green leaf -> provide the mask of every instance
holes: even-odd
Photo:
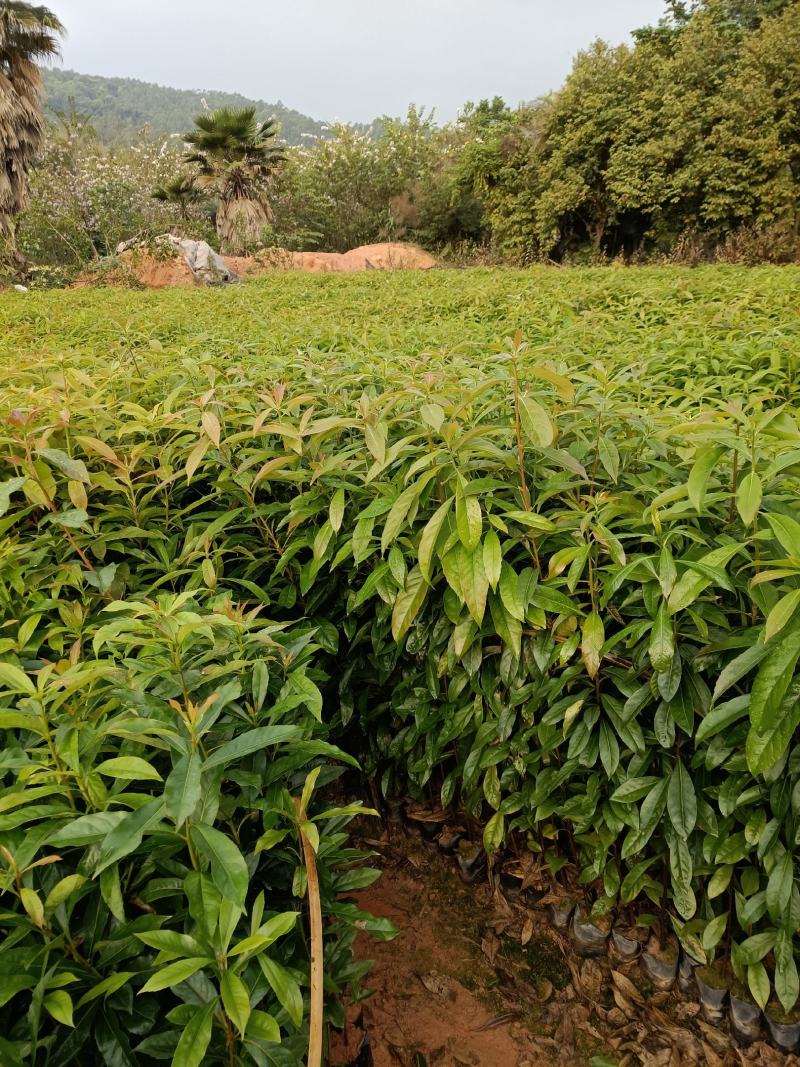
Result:
[[[747,979],[749,988],[754,999],[762,1010],[766,1007],[770,994],[770,984],[768,976],[764,965],[760,962],[747,966]]]
[[[584,612],[579,605],[554,587],[539,583],[532,592],[531,601],[533,605],[550,614],[570,616],[582,616]]]
[[[695,734],[695,744],[698,745],[714,736],[736,721],[745,717],[748,713],[750,700],[749,695],[745,694],[719,705],[711,710],[702,720]]]
[[[249,991],[240,977],[231,970],[226,970],[222,977],[220,985],[222,1002],[226,1013],[243,1037],[246,1031],[251,1009]]]
[[[138,809],[126,815],[110,831],[104,839],[100,847],[94,871],[97,876],[109,866],[133,852],[141,845],[145,832],[160,821],[164,813],[164,804],[162,798],[155,798]]]
[[[467,550],[462,544],[455,549],[457,571],[466,604],[470,614],[477,624],[481,625],[485,612],[489,585],[483,563],[483,553],[480,547],[472,551]]]
[[[0,1007],[4,1007],[12,998],[20,992],[32,989],[37,983],[37,979],[31,975],[15,974],[17,975],[0,975]],[[0,1043],[0,1054],[4,1049]]]
[[[779,923],[788,912],[794,884],[793,856],[788,850],[775,864],[768,880],[766,894],[767,910],[775,923]]]
[[[210,862],[212,880],[223,895],[237,907],[243,909],[249,882],[249,874],[244,858],[235,843],[219,831],[208,825],[201,823],[191,825],[190,836],[197,850]]]
[[[662,601],[652,628],[649,649],[649,655],[654,670],[660,673],[669,670],[675,651],[675,646],[673,630],[666,603]]]
[[[152,976],[139,991],[139,995],[151,992],[155,992],[172,987],[186,980],[203,968],[209,966],[214,962],[211,958],[201,957],[178,960],[165,966]]]
[[[496,631],[506,646],[511,649],[516,659],[520,659],[521,651],[522,625],[517,619],[510,615],[502,601],[493,593],[489,599],[490,612]]]
[[[24,693],[32,695],[36,692],[35,686],[26,673],[19,668],[11,664],[5,663],[0,663],[0,686],[9,691],[15,693]]]
[[[523,431],[531,443],[540,448],[546,448],[551,446],[555,438],[554,427],[547,410],[533,398],[521,395],[519,403],[519,414]]]
[[[74,459],[60,449],[39,449],[37,453],[58,469],[71,480],[80,482],[89,485],[91,481],[88,471],[83,461]]]
[[[619,452],[614,442],[605,434],[600,436],[598,444],[598,452],[601,464],[608,474],[612,481],[616,483],[619,477],[620,461]]]
[[[590,678],[594,679],[599,672],[601,663],[601,654],[605,639],[604,625],[602,619],[596,612],[591,612],[584,620],[582,626],[582,634],[581,653],[583,661]]]
[[[483,561],[485,573],[492,590],[496,590],[500,579],[502,566],[502,550],[499,538],[495,530],[490,528],[487,532],[483,544]]]
[[[9,509],[10,505],[10,498],[12,494],[20,490],[25,484],[27,478],[21,477],[9,479],[4,482],[0,483],[0,516],[5,515]]]
[[[784,635],[782,639],[763,661],[756,676],[751,692],[750,715],[751,722],[757,729],[764,725],[769,726],[777,712],[793,678],[796,665],[800,656],[800,626],[796,626]]]
[[[100,981],[83,995],[76,1006],[80,1008],[94,1000],[102,996],[107,997],[126,984],[135,976],[135,972],[122,971],[108,976]]]
[[[665,810],[667,799],[668,779],[660,779],[653,787],[643,801],[639,816],[639,827],[630,831],[623,844],[621,855],[624,860],[641,851],[649,840],[659,823]]]
[[[461,543],[470,552],[474,551],[480,544],[483,524],[482,513],[479,498],[474,495],[466,495],[460,483],[456,490],[456,526]]]
[[[277,1022],[274,1017],[260,1010],[254,1010],[250,1016],[247,1033],[247,1038],[254,1038],[261,1041],[276,1043],[280,1041],[280,1029]]]
[[[167,778],[164,790],[165,809],[167,816],[175,822],[176,827],[180,828],[200,802],[202,790],[202,759],[195,750],[187,756],[180,757]]]
[[[196,1009],[194,1015],[184,1027],[172,1061],[172,1067],[202,1067],[206,1059],[206,1053],[211,1040],[215,1002],[212,1001]]]
[[[440,430],[445,418],[445,413],[440,405],[433,403],[430,403],[421,405],[420,412],[421,417],[426,424],[436,431]]]
[[[723,446],[704,446],[699,452],[690,472],[687,486],[689,501],[698,512],[702,511],[704,501],[711,473],[725,451]]]
[[[710,921],[706,926],[703,932],[702,939],[702,944],[705,951],[709,953],[719,944],[727,928],[728,922],[728,914],[724,912]]]
[[[399,643],[404,638],[417,616],[425,601],[430,587],[426,582],[419,566],[415,566],[407,575],[404,588],[397,594],[392,615],[392,634],[395,641]]]
[[[512,567],[504,561],[501,566],[501,573],[499,583],[499,593],[504,607],[510,616],[522,624],[525,618],[525,608],[520,598],[519,585],[519,577]]]
[[[790,557],[800,559],[800,522],[792,518],[778,514],[767,513],[766,518],[772,529],[774,536]]]
[[[700,573],[688,566],[671,591],[668,601],[668,609],[671,616],[691,605],[714,580],[706,573]],[[725,566],[742,547],[737,544],[720,546],[706,554],[697,562],[705,568],[717,569]]]
[[[759,643],[750,645],[746,650],[729,662],[721,672],[715,685],[712,699],[714,703],[729,689],[744,677],[764,659],[770,653],[770,648],[763,644]]]
[[[738,948],[738,955],[744,965],[750,966],[763,959],[772,949],[776,941],[777,933],[770,930],[748,937]]]
[[[44,906],[37,892],[31,888],[23,887],[19,892],[21,901],[25,910],[29,917],[36,926],[40,928],[44,927]]]
[[[401,492],[388,513],[381,540],[381,548],[384,553],[395,539],[402,528],[412,507],[417,501],[425,485],[434,474],[430,471],[427,475]]]
[[[790,932],[782,930],[778,933],[773,951],[776,964],[774,978],[775,992],[785,1012],[791,1012],[800,996],[800,986],[793,948],[793,938]]]
[[[489,820],[484,830],[483,839],[484,849],[488,855],[492,855],[501,845],[504,839],[505,823],[505,815],[501,812],[496,812]]]
[[[74,1027],[73,1016],[73,1004],[70,996],[65,990],[56,990],[46,995],[42,1002],[44,1007],[53,1019],[65,1026],[70,1027]]]
[[[610,799],[615,802],[629,804],[641,799],[651,791],[654,786],[662,780],[654,776],[646,777],[637,777],[629,779],[615,790]]]
[[[733,865],[725,865],[717,868],[708,883],[706,891],[708,899],[713,899],[724,893],[730,884],[734,869]]]
[[[695,790],[690,775],[681,761],[677,760],[670,777],[667,796],[667,808],[672,825],[678,835],[685,839],[689,837],[695,826],[697,818],[697,804]]]
[[[770,611],[767,617],[765,625],[765,639],[768,640],[785,627],[792,619],[800,605],[800,587],[788,593],[779,600]]]
[[[286,1011],[295,1027],[299,1028],[302,1024],[303,1016],[303,997],[299,986],[289,971],[281,964],[265,955],[259,955],[257,959],[262,971],[279,1002]]]
[[[742,479],[736,494],[736,506],[743,523],[747,526],[752,524],[760,508],[763,494],[763,486],[760,478],[755,472],[751,472]]]
[[[44,908],[45,912],[51,912],[64,903],[86,882],[86,877],[79,874],[73,874],[63,878],[51,889],[46,898],[44,904]]]
[[[77,529],[86,524],[88,519],[88,514],[83,508],[71,508],[52,515],[51,520],[57,524],[70,529]]]
[[[298,912],[288,911],[274,916],[261,926],[256,933],[246,938],[230,949],[229,956],[233,956],[262,950],[295,928],[298,917]]]
[[[107,811],[78,817],[49,836],[48,841],[51,845],[58,847],[87,845],[96,843],[107,837],[127,816],[125,812]]]
[[[198,958],[203,956],[205,949],[195,938],[190,935],[170,930],[153,930],[144,932],[138,931],[134,935],[146,945],[156,949],[161,952],[180,957],[193,957]]]
[[[671,841],[669,850],[670,864],[670,874],[672,887],[673,901],[678,912],[682,918],[687,920],[693,917],[696,911],[696,899],[692,887],[693,866],[691,857],[686,840],[680,836]]]
[[[208,756],[202,767],[206,771],[218,766],[226,766],[237,763],[246,756],[271,746],[301,738],[300,728],[292,725],[280,724],[246,731],[218,748]]]
[[[138,757],[125,756],[109,759],[101,763],[95,768],[96,772],[106,776],[124,780],[161,781],[162,777],[156,769],[148,762]]]
[[[423,530],[420,540],[418,551],[419,566],[426,581],[431,582],[431,568],[435,547],[444,522],[452,506],[453,498],[450,498],[441,505],[428,522]]]
[[[345,509],[345,495],[344,491],[341,487],[335,493],[331,501],[329,509],[329,519],[330,525],[336,534],[341,530]]]

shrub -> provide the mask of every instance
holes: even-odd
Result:
[[[391,937],[391,925],[372,920],[340,897],[377,877],[346,844],[345,826],[361,806],[340,808],[316,799],[315,788],[333,781],[351,758],[325,740],[315,626],[277,624],[234,602],[209,546],[229,517],[201,496],[185,503],[183,534],[169,533],[170,477],[146,486],[145,466],[99,439],[82,438],[93,470],[57,446],[61,434],[15,412],[9,419],[19,476],[2,486],[6,548],[0,581],[6,628],[2,644],[0,729],[5,742],[0,759],[0,833],[3,951],[0,955],[0,1058],[6,1063],[149,1062],[295,1064],[305,1057],[309,1018],[309,958],[301,907],[308,890],[301,841],[314,848],[325,916],[326,983],[330,995],[357,985],[365,967],[353,964],[349,950],[358,925]],[[83,549],[88,512],[103,510],[102,533]],[[135,542],[141,537],[156,555],[144,560]],[[330,1017],[341,1022],[339,1002],[333,1000]]]
[[[188,694],[195,707],[223,688],[234,654],[243,689],[213,727],[210,745],[226,744],[235,720],[302,727],[304,741],[326,741],[315,714],[321,709],[340,746],[360,755],[382,790],[460,806],[484,824],[486,851],[496,853],[510,836],[555,878],[581,888],[597,912],[654,902],[692,955],[703,962],[721,954],[762,1005],[773,988],[786,1009],[798,999],[795,934],[800,897],[793,858],[797,829],[800,618],[800,434],[790,301],[793,271],[717,272],[448,273],[426,278],[278,279],[231,294],[81,295],[62,336],[82,338],[78,350],[25,362],[4,388],[9,472],[2,580],[8,620],[4,699],[9,778],[28,780],[31,743],[49,761],[48,739],[24,731],[37,699],[30,687],[55,688],[59,719],[49,738],[75,763],[72,718],[129,714],[180,735],[181,677],[149,627],[175,596],[192,598],[199,650],[220,641],[210,683],[192,659]],[[219,818],[252,864],[259,835],[273,832],[269,778],[285,773],[281,749],[238,766],[220,797]],[[269,635],[295,657],[316,644],[314,687],[270,667],[269,699],[252,712],[252,659],[261,615],[283,628]],[[19,810],[42,826],[31,839],[44,856],[66,816],[55,793]],[[489,344],[501,299],[528,323],[533,343]],[[149,758],[164,779],[172,758],[140,734],[126,735],[119,755]],[[129,322],[124,340],[112,347],[91,309],[97,299]],[[193,937],[192,913],[176,887],[165,926]],[[246,603],[247,626],[209,619],[224,595]],[[155,856],[183,849],[168,815],[152,832]],[[114,826],[77,872],[90,877],[113,844]],[[86,735],[87,769],[117,757]],[[18,330],[38,328],[36,296],[19,314]],[[349,872],[330,883],[346,890],[366,876]],[[484,329],[463,336],[466,307]],[[275,327],[258,326],[261,295]],[[236,813],[263,814],[237,831]],[[35,867],[24,889],[52,875]],[[436,325],[421,317],[422,293]]]

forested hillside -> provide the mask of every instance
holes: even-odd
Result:
[[[280,121],[283,138],[291,145],[302,144],[306,134],[321,135],[326,125],[278,102],[254,101],[240,94],[203,90],[181,90],[127,78],[113,78],[81,74],[70,70],[46,69],[44,75],[48,109],[63,112],[77,111],[90,117],[100,140],[106,144],[128,146],[140,139],[142,128],[146,126],[157,136],[181,133],[190,127],[194,116],[204,108],[203,99],[209,108],[241,108],[255,105],[266,117],[273,115]]]

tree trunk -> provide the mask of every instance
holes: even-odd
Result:
[[[244,255],[261,242],[264,229],[272,222],[272,211],[265,200],[238,198],[220,202],[217,212],[216,223],[221,253],[231,255]]]

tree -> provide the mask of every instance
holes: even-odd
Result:
[[[536,227],[541,249],[545,254],[562,254],[588,238],[594,255],[599,256],[607,247],[607,234],[620,220],[620,205],[607,185],[607,172],[618,137],[618,132],[630,105],[626,73],[631,61],[631,51],[625,46],[614,48],[598,41],[588,50],[579,54],[565,85],[556,97],[548,118],[540,170],[540,193],[536,207]]]
[[[278,125],[272,120],[257,122],[255,107],[236,110],[224,108],[197,116],[194,130],[184,136],[191,149],[184,157],[185,162],[196,166],[198,170],[193,182],[198,188],[212,190],[219,198],[216,222],[221,251],[234,255],[243,254],[259,240],[264,229],[271,223],[272,213],[266,194],[268,180],[285,159],[283,147],[277,143]]]
[[[179,175],[153,190],[152,197],[160,202],[178,206],[182,221],[188,221],[189,217],[188,207],[197,202],[201,193],[191,179],[184,175]]]
[[[800,4],[789,7],[778,17],[765,19],[755,31],[747,35],[736,69],[716,101],[715,123],[706,147],[709,171],[703,221],[709,227],[716,225],[732,229],[744,224],[761,228],[779,223],[797,235],[800,218],[797,192],[800,185]]]
[[[29,170],[42,141],[43,125],[41,102],[41,73],[35,61],[59,54],[58,38],[64,27],[48,8],[11,0],[0,0],[0,240],[14,252],[14,220],[27,203]]]

